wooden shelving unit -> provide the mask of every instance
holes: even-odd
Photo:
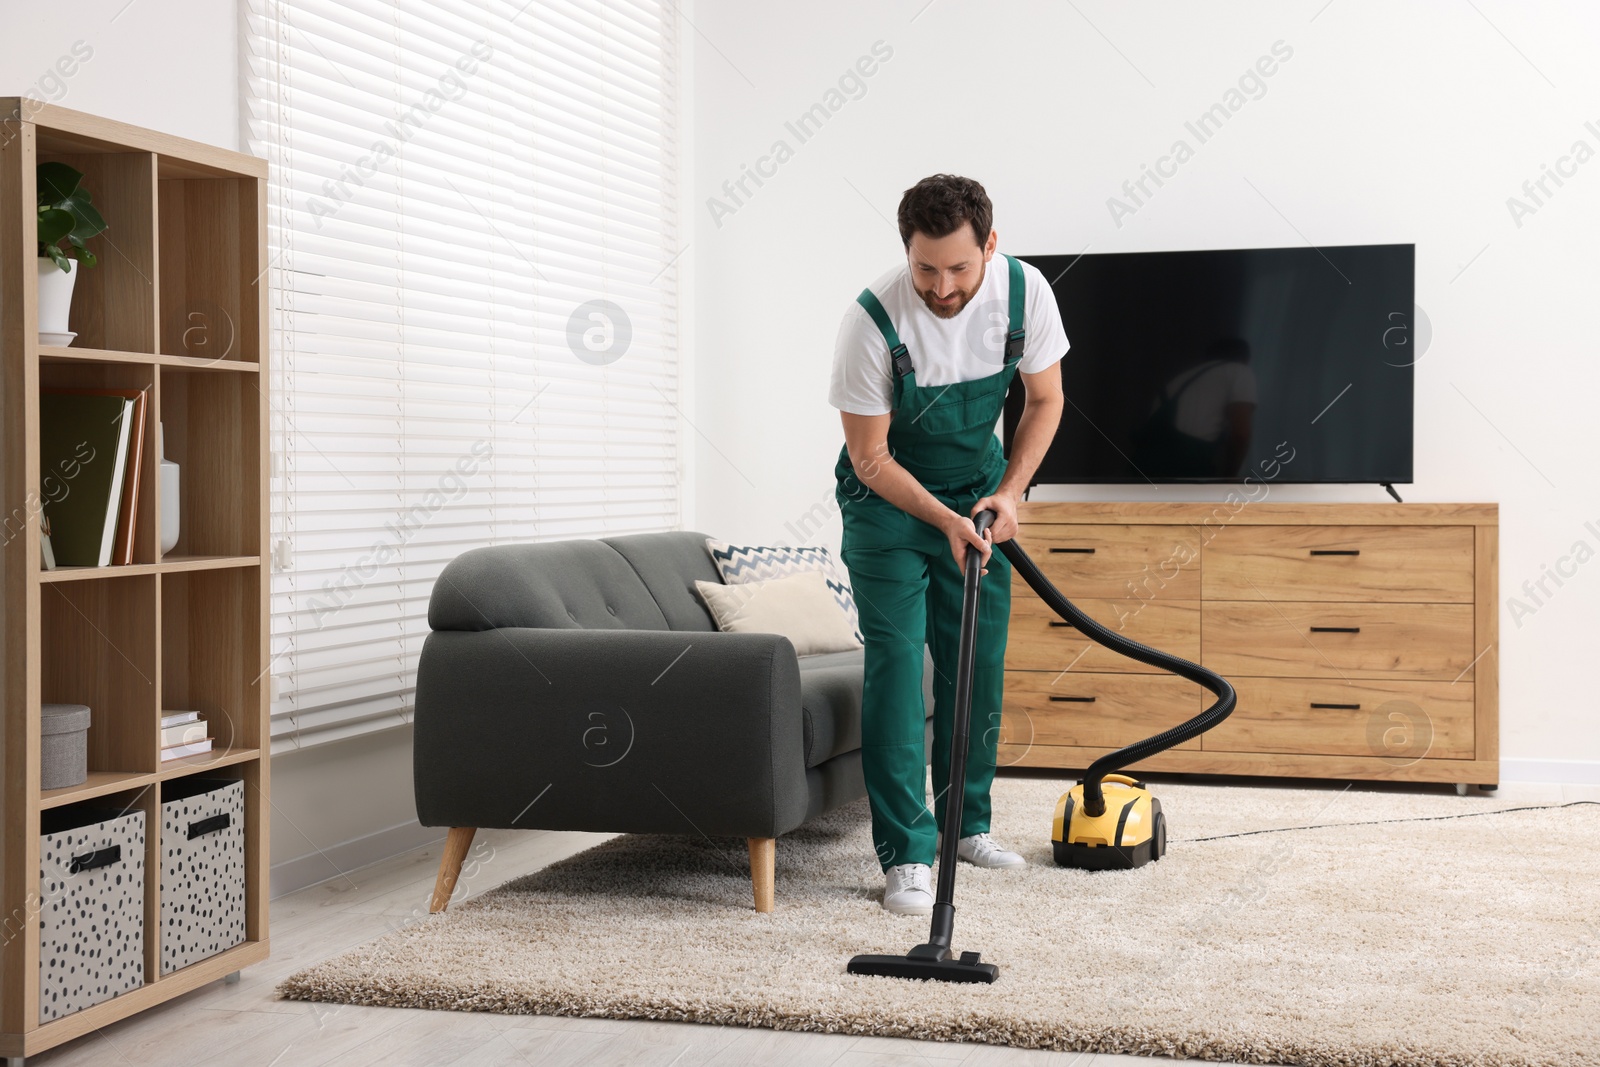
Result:
[[[269,784],[267,507],[266,162],[253,157],[30,100],[0,97],[0,474],[5,518],[0,561],[3,721],[0,725],[0,917],[0,1057],[31,1056],[267,957]],[[41,1026],[39,1019],[40,812],[89,799],[144,810],[147,828],[144,985],[128,993]],[[132,565],[42,571],[40,547],[39,392],[55,386],[132,387],[149,391]],[[245,782],[246,942],[163,977],[160,973],[160,808],[165,783],[196,773]],[[110,229],[90,243],[100,265],[81,273],[73,299],[71,347],[41,346],[37,335],[35,165],[63,161],[80,170]],[[40,788],[41,704],[77,702],[92,707],[86,783],[49,792]],[[199,709],[212,724],[215,752],[163,764],[159,759],[158,719],[163,709]],[[172,554],[159,553],[157,423],[164,423],[166,456],[182,465],[181,536]]]

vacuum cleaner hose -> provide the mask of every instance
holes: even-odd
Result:
[[[1235,709],[1236,697],[1233,687],[1219,675],[1196,664],[1129,639],[1109,629],[1082,612],[1046,578],[1014,538],[997,545],[1021,577],[1049,607],[1092,641],[1117,653],[1193,681],[1216,695],[1216,701],[1200,715],[1153,737],[1142,740],[1096,759],[1083,776],[1085,813],[1096,817],[1103,814],[1106,807],[1100,783],[1104,776],[1198,736],[1221,723]]]

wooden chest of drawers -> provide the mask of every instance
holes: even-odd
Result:
[[[1238,691],[1239,705],[1227,721],[1199,739],[1135,765],[1141,769],[1209,773],[1493,784],[1498,782],[1497,506],[1492,504],[1281,504],[1233,503],[1022,503],[1018,541],[1057,587],[1091,616],[1131,638],[1201,663],[1228,678]],[[1019,578],[1014,582],[999,764],[1080,770],[1105,753],[1165,729],[1201,711],[1213,697],[1198,686],[1108,652],[1059,620]]]

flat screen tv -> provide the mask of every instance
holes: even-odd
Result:
[[[1069,341],[1069,352],[1059,365],[1066,401],[1060,427],[1033,483],[1176,483],[1237,482],[1271,462],[1275,482],[1410,483],[1413,469],[1414,244],[1024,256],[1052,285]],[[1007,399],[1002,430],[1008,457],[1025,393],[1014,387]]]

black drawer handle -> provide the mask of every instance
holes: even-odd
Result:
[[[1049,620],[1047,624],[1051,627],[1062,627],[1073,628],[1073,624],[1064,620]]]
[[[230,813],[225,812],[214,816],[189,824],[187,835],[190,840],[200,836],[224,829],[231,825],[231,818]]]
[[[1359,556],[1360,550],[1309,550],[1311,556]]]
[[[1352,704],[1338,703],[1328,703],[1310,702],[1310,708],[1316,709],[1360,710],[1361,706],[1359,703]]]
[[[1092,696],[1078,696],[1050,695],[1049,700],[1053,702],[1073,702],[1090,703],[1095,702],[1096,698]]]
[[[1341,633],[1360,633],[1360,627],[1322,626],[1314,625],[1309,628],[1310,632]]]
[[[71,858],[68,869],[68,874],[75,874],[94,869],[111,865],[121,861],[121,845],[117,845],[99,849],[81,856]]]
[[[1049,548],[1049,553],[1062,553],[1093,554],[1096,550],[1092,547],[1065,547],[1053,546]]]

